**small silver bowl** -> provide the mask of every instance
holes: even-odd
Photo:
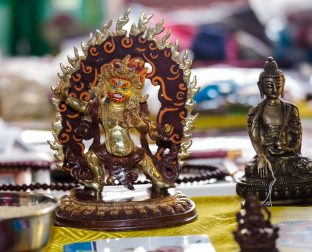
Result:
[[[18,192],[0,192],[0,251],[37,251],[45,246],[48,242],[53,221],[53,214],[54,210],[57,206],[57,200],[50,196],[36,193]]]

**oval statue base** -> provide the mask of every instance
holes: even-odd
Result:
[[[272,205],[294,205],[311,204],[312,198],[312,178],[308,179],[297,180],[287,179],[280,179],[275,182],[272,188],[271,193],[271,201]],[[270,182],[266,180],[262,179],[255,179],[247,178],[243,177],[237,181],[236,187],[236,191],[239,196],[246,198],[250,193],[254,193],[258,196],[259,200],[263,201],[267,199],[268,197]],[[265,202],[269,203],[269,199]]]
[[[161,194],[153,192],[150,186],[142,185],[135,187],[135,191],[130,191],[121,186],[107,186],[101,199],[97,199],[93,191],[80,188],[73,188],[68,195],[63,196],[60,200],[60,204],[56,211],[56,225],[80,228],[102,230],[108,231],[131,230],[139,230],[175,226],[180,225],[194,221],[197,217],[197,213],[195,208],[195,204],[183,194],[173,188],[169,189]]]

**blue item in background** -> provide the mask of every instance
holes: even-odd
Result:
[[[96,252],[96,241],[92,241],[94,242],[86,242],[74,243],[66,245],[63,246],[63,251],[66,252]]]
[[[237,84],[236,84],[232,81],[220,81],[222,82],[217,82],[210,84],[208,84],[200,90],[198,94],[194,98],[197,103],[199,103],[205,101],[213,100],[217,99],[221,97],[224,97],[231,94],[235,94],[237,90]]]

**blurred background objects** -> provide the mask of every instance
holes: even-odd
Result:
[[[93,32],[110,18],[114,19],[130,6],[132,8],[130,26],[132,21],[136,21],[142,12],[153,14],[152,24],[164,18],[166,29],[171,31],[171,41],[180,40],[180,50],[188,49],[193,60],[193,73],[197,75],[198,81],[201,91],[196,97],[197,105],[196,110],[205,115],[226,115],[228,120],[234,114],[245,114],[248,108],[259,100],[256,84],[259,70],[251,74],[253,68],[262,68],[265,57],[272,55],[286,74],[286,87],[288,98],[303,105],[303,116],[311,116],[308,99],[311,99],[312,27],[312,2],[307,0],[273,0],[268,3],[258,0],[237,0],[209,1],[197,0],[190,2],[185,0],[161,1],[127,0],[69,0],[65,1],[59,0],[0,0],[0,7],[0,60],[2,66],[0,70],[0,115],[5,121],[49,121],[54,111],[49,104],[50,86],[55,84],[60,62],[67,63],[66,57],[73,54],[73,46],[79,47],[81,41],[87,40],[89,32]],[[209,125],[209,118],[203,123],[199,123],[200,127],[216,128],[218,124]],[[147,85],[147,92],[152,93],[152,97],[157,98],[157,91]],[[243,119],[238,117],[233,126],[238,127],[243,126]],[[157,114],[157,107],[152,112]]]
[[[52,96],[50,87],[55,86],[58,79],[57,74],[60,70],[59,63],[67,64],[67,55],[73,55],[73,46],[80,48],[80,43],[87,40],[90,32],[94,32],[110,19],[116,20],[127,8],[131,7],[129,29],[132,22],[136,22],[142,12],[153,15],[151,25],[165,19],[165,32],[171,30],[170,42],[179,39],[181,51],[188,49],[193,62],[192,74],[197,76],[198,85],[201,89],[195,98],[197,104],[195,109],[199,116],[196,122],[197,129],[194,133],[200,143],[201,137],[215,137],[219,135],[236,136],[247,138],[246,126],[246,115],[249,108],[260,100],[257,82],[267,56],[273,56],[286,76],[285,98],[298,104],[304,127],[304,152],[312,152],[312,144],[307,140],[311,138],[312,96],[312,0],[273,0],[269,1],[255,0],[160,0],[156,1],[136,0],[0,0],[0,117],[3,121],[2,132],[5,136],[5,129],[13,126],[23,129],[50,130],[51,122],[55,120],[55,112],[50,100]],[[155,118],[157,111],[157,88],[146,83],[146,92],[150,94],[149,102],[154,105],[149,108]],[[42,147],[42,143],[46,141],[46,135],[39,135],[43,138],[40,144],[37,140],[31,144]],[[26,143],[17,138],[18,147]],[[194,150],[199,149],[199,144],[194,144]],[[250,144],[243,149],[252,149]]]

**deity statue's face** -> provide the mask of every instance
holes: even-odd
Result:
[[[111,101],[115,102],[120,103],[124,102],[129,99],[129,98],[132,94],[131,85],[132,87],[130,80],[120,77],[114,77],[109,80],[108,92],[108,96]]]
[[[283,76],[281,76],[276,78],[266,77],[262,79],[262,86],[263,92],[268,99],[277,99],[282,95],[284,87],[284,80]]]

